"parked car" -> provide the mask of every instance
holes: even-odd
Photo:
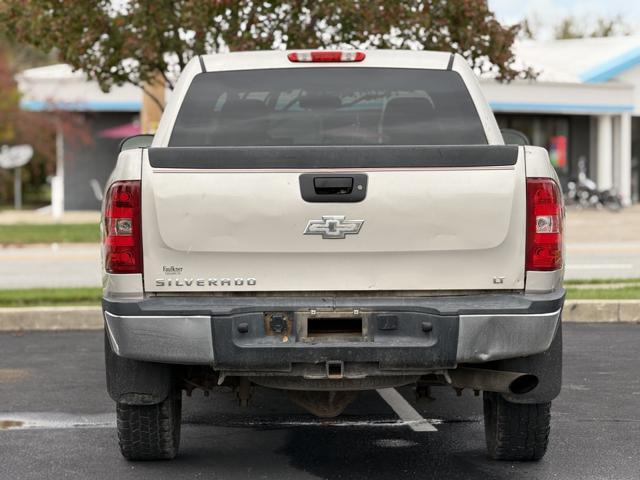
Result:
[[[506,145],[472,70],[461,56],[439,52],[381,51],[281,51],[236,53],[196,57],[186,66],[170,98],[154,137],[125,141],[106,189],[102,221],[106,374],[108,390],[116,405],[121,453],[129,460],[174,458],[179,446],[182,393],[196,388],[214,392],[219,385],[235,388],[242,404],[254,386],[286,390],[295,402],[322,416],[338,416],[359,391],[388,387],[436,385],[483,391],[487,448],[493,459],[536,460],[544,455],[548,442],[551,402],[560,392],[562,355],[561,314],[563,303],[563,200],[557,176],[543,147]]]

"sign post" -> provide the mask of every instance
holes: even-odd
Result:
[[[22,190],[21,171],[21,167],[16,167],[14,170],[14,209],[19,210],[22,208]]]
[[[27,164],[31,159],[33,155],[33,148],[29,145],[19,145],[11,147],[5,145],[0,148],[0,167],[7,169],[14,169],[14,208],[19,211],[22,207],[22,190],[21,167]]]

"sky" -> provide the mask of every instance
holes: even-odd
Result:
[[[636,0],[488,0],[489,5],[501,22],[508,24],[518,23],[525,18],[535,18],[539,25],[539,36],[543,39],[549,38],[554,24],[558,23],[560,19],[570,16],[575,17],[583,24],[593,24],[598,17],[605,17],[610,18],[620,14],[628,25],[640,33],[640,1]]]

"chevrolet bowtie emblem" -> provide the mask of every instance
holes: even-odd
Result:
[[[365,220],[345,220],[345,216],[322,216],[322,220],[310,220],[304,232],[305,235],[322,235],[322,239],[344,239],[347,234],[358,234]]]

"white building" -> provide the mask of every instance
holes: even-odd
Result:
[[[532,144],[544,146],[550,150],[552,159],[562,179],[577,175],[581,160],[586,167],[588,175],[596,180],[600,188],[616,187],[627,203],[640,200],[640,36],[627,36],[539,42],[523,42],[515,46],[517,65],[533,68],[539,74],[535,80],[518,80],[507,84],[488,79],[482,79],[483,89],[502,127],[520,130],[528,136]],[[108,94],[103,93],[94,82],[87,81],[80,72],[73,72],[65,64],[25,70],[18,78],[19,88],[23,94],[22,107],[31,110],[45,110],[53,103],[58,108],[79,111],[85,114],[97,139],[94,146],[73,147],[72,142],[66,141],[59,168],[65,187],[64,204],[68,209],[97,208],[98,204],[90,185],[91,179],[103,184],[115,160],[116,138],[103,132],[127,132],[141,106],[141,91],[133,86],[116,87]]]
[[[627,203],[633,200],[638,201],[640,177],[638,162],[640,155],[640,36],[593,38],[539,42],[522,42],[515,48],[518,66],[528,66],[540,73],[535,81],[516,81],[506,85],[487,80],[482,82],[484,90],[495,112],[501,127],[510,127],[523,131],[533,143],[549,148],[556,167],[563,177],[576,175],[579,159],[584,159],[591,177],[595,179],[601,189],[615,187]]]

